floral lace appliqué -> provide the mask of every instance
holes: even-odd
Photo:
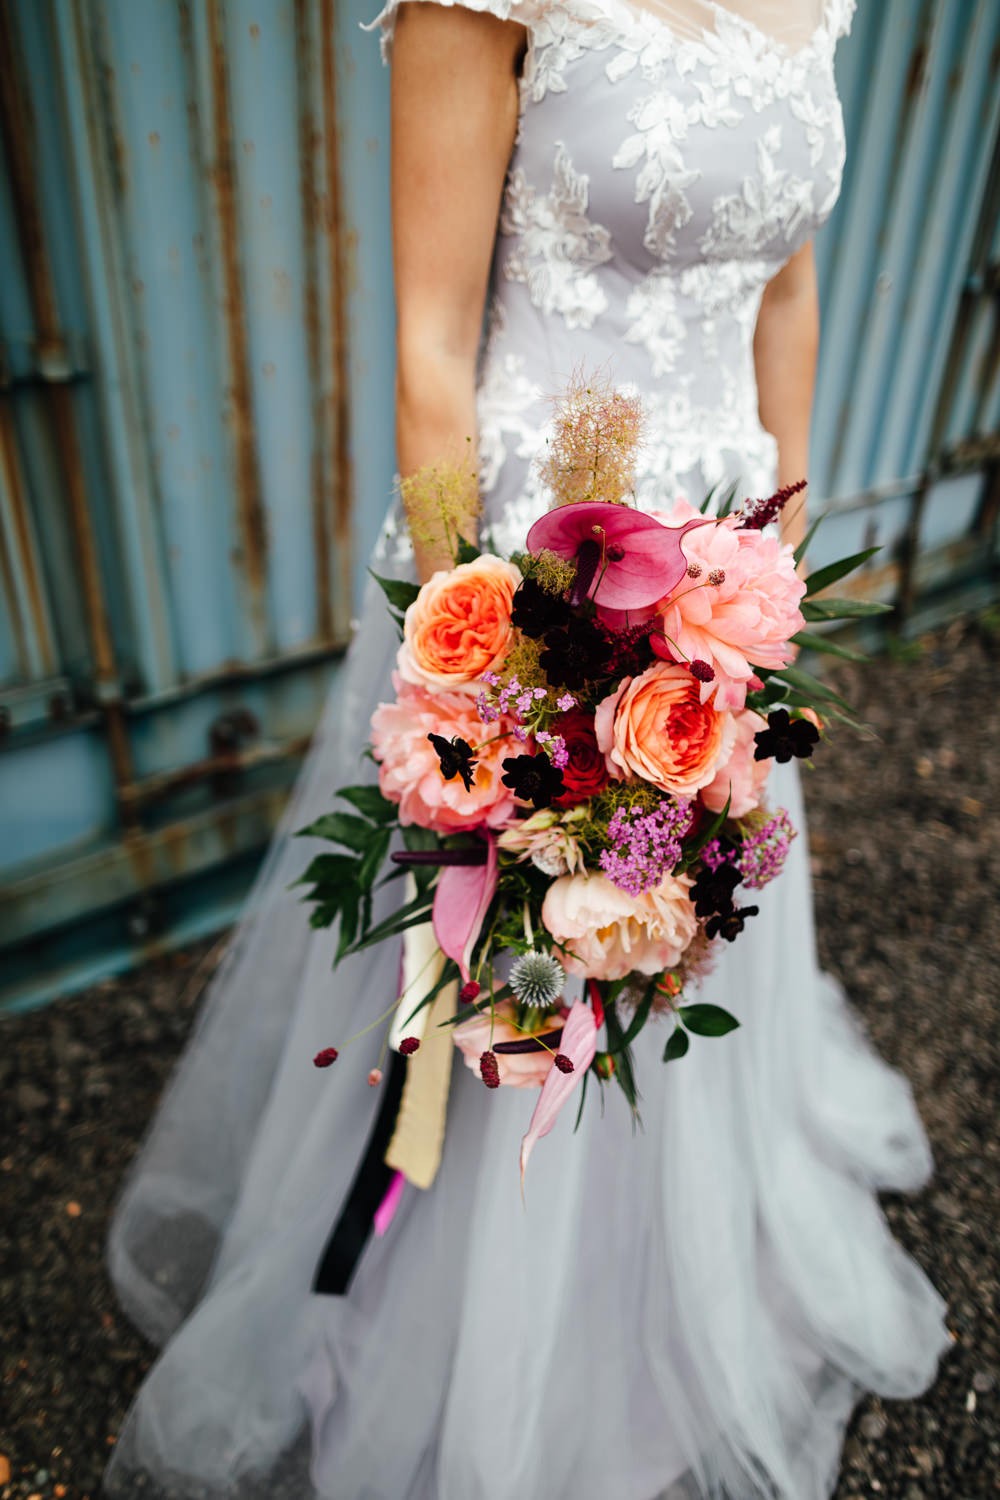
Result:
[[[546,314],[561,314],[569,328],[590,328],[607,307],[607,295],[591,269],[611,260],[611,234],[603,225],[592,223],[588,217],[588,177],[575,171],[563,142],[556,143],[551,192],[539,195],[521,168],[514,168],[509,175],[500,222],[502,232],[517,239],[503,264],[504,276],[527,286],[532,303]]]

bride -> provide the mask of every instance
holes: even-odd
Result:
[[[389,688],[394,632],[373,585],[309,760],[188,1049],[125,1188],[110,1234],[110,1266],[126,1310],[164,1348],[137,1397],[107,1476],[109,1493],[348,1500],[817,1500],[834,1488],[845,1421],[864,1389],[902,1398],[924,1390],[947,1343],[940,1297],[889,1235],[875,1192],[919,1186],[931,1165],[907,1085],[876,1057],[815,955],[804,831],[742,942],[720,954],[698,997],[739,1013],[740,1031],[664,1070],[655,1025],[636,1047],[643,1129],[635,1134],[622,1098],[561,1123],[534,1159],[522,1207],[515,1163],[532,1102],[519,1089],[490,1093],[464,1068],[455,1069],[443,1163],[430,1191],[408,1188],[386,1236],[358,1232],[342,1285],[314,1290],[317,1264],[363,1170],[380,1094],[365,1083],[381,1042],[377,1026],[351,1047],[352,1066],[318,1073],[312,1055],[372,1023],[396,995],[398,952],[390,943],[331,969],[331,934],[311,935],[292,883],[311,849],[288,835],[327,807],[335,786],[357,779],[370,713]],[[391,0],[375,20],[392,67],[392,197],[398,336],[396,422],[400,473],[411,473],[472,435],[477,446],[485,530],[498,552],[518,545],[544,502],[533,471],[557,395],[577,369],[598,370],[642,398],[648,419],[635,497],[648,508],[736,479],[742,495],[764,495],[805,475],[818,326],[812,241],[839,195],[845,143],[832,62],[855,0]],[[425,543],[412,558],[400,516],[390,514],[379,569],[428,574],[442,559]],[[804,829],[795,770],[776,767],[773,795]],[[805,527],[801,507],[783,522],[792,542]]]

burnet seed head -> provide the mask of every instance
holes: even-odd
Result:
[[[517,958],[511,969],[509,980],[510,987],[518,1001],[531,1006],[544,1007],[552,1005],[562,993],[566,978],[565,971],[557,960],[549,954],[534,949]]]

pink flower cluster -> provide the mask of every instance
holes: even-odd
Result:
[[[603,871],[617,887],[636,897],[658,885],[665,874],[676,865],[683,852],[683,838],[689,832],[692,821],[692,803],[688,801],[664,801],[650,812],[638,807],[618,807],[608,825],[609,846],[600,852],[599,862]]]

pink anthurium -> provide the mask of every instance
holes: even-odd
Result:
[[[681,548],[681,539],[690,528],[704,524],[707,518],[698,517],[679,527],[667,527],[650,515],[622,505],[586,501],[557,507],[539,519],[528,533],[527,543],[530,553],[546,549],[577,563],[579,597],[591,597],[608,610],[637,610],[652,605],[670,593],[683,577],[689,563]]]
[[[570,1059],[572,1071],[565,1071],[553,1063],[540,1092],[527,1132],[521,1143],[520,1164],[522,1191],[527,1164],[535,1143],[552,1129],[558,1114],[586,1073],[595,1055],[598,1024],[594,1011],[583,1001],[577,1001],[571,1008],[563,1029],[559,1056]]]
[[[498,875],[498,860],[495,839],[489,835],[486,840],[487,858],[485,863],[471,866],[449,865],[443,867],[436,886],[432,915],[434,933],[441,951],[459,966],[463,983],[470,981],[470,960],[486,914],[495,893]]]

